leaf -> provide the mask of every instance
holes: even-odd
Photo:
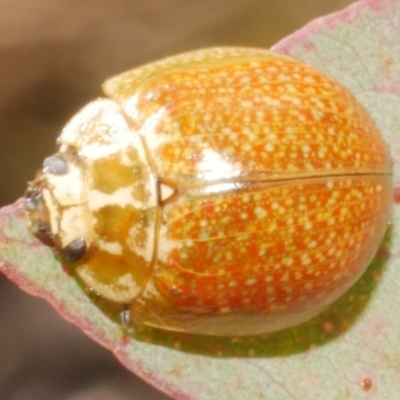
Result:
[[[32,294],[46,298],[67,319],[76,324],[95,340],[111,350],[126,367],[176,399],[269,399],[273,400],[300,399],[361,399],[366,398],[397,399],[400,391],[400,320],[397,316],[400,302],[399,233],[399,206],[394,206],[391,228],[373,263],[357,284],[322,315],[299,327],[261,337],[231,338],[217,338],[168,333],[146,328],[132,333],[132,337],[127,337],[119,325],[104,315],[82,290],[80,286],[64,272],[49,249],[28,234],[21,201],[0,210],[0,269],[23,289]],[[329,73],[347,86],[367,108],[375,119],[392,150],[395,183],[399,181],[400,131],[400,2],[396,0],[367,0],[355,4],[344,11],[316,20],[276,45],[274,50],[292,55]]]

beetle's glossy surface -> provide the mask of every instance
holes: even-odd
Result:
[[[132,322],[170,330],[217,335],[242,335],[266,333],[301,323],[318,314],[348,289],[361,275],[376,252],[387,225],[391,199],[391,163],[388,150],[371,118],[350,93],[330,77],[295,60],[263,50],[236,48],[216,48],[197,51],[163,60],[122,74],[107,81],[103,88],[110,99],[99,99],[85,107],[67,125],[58,139],[59,152],[47,160],[26,194],[27,211],[32,232],[51,242],[64,259],[75,264],[75,272],[90,288],[109,301],[129,304]]]

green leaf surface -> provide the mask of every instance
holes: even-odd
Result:
[[[392,224],[378,254],[366,273],[352,289],[319,317],[299,327],[260,337],[230,338],[218,338],[169,333],[146,328],[126,334],[119,325],[104,315],[54,258],[52,251],[40,243],[28,233],[21,200],[0,210],[0,270],[27,292],[46,298],[66,318],[76,324],[96,341],[113,351],[126,367],[176,399],[212,399],[225,400],[262,399],[275,400],[298,399],[312,400],[367,399],[398,399],[400,391],[400,321],[399,208],[394,204]],[[369,0],[360,2],[341,12],[316,20],[276,45],[274,50],[292,55],[331,74],[348,87],[367,108],[375,119],[391,149],[394,163],[395,187],[399,183],[400,134],[400,0]]]

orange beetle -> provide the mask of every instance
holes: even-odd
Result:
[[[387,225],[392,195],[391,164],[388,149],[367,112],[345,88],[327,75],[294,59],[264,50],[245,48],[211,48],[176,56],[126,72],[107,81],[103,89],[110,99],[99,99],[86,106],[66,125],[58,140],[58,152],[45,160],[42,170],[27,189],[26,206],[31,231],[50,243],[86,285],[104,299],[127,306],[131,322],[169,330],[212,335],[247,335],[271,332],[299,324],[318,314],[347,290],[362,274],[376,252]]]

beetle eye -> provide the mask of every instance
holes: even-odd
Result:
[[[60,256],[68,263],[74,264],[78,262],[85,256],[86,250],[86,242],[84,239],[80,238],[73,241],[67,246],[59,252]]]
[[[44,160],[43,165],[43,172],[47,172],[54,175],[64,175],[68,173],[69,172],[69,168],[68,164],[64,159],[59,156],[55,155],[48,157]]]

